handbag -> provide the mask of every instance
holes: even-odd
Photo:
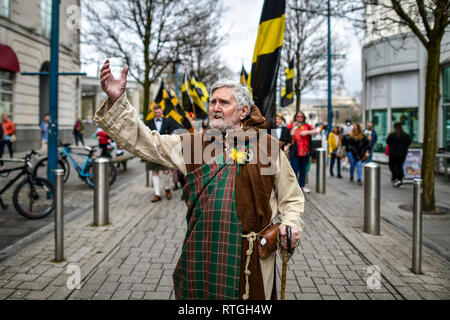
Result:
[[[344,146],[340,145],[339,145],[336,153],[336,157],[339,158],[344,158],[346,155],[346,151]]]
[[[257,246],[259,258],[264,259],[268,258],[269,256],[277,250],[278,237],[280,222],[278,222],[265,230],[257,236]]]
[[[17,139],[16,138],[15,134],[12,134],[10,137],[10,141],[12,142],[16,142]]]
[[[298,146],[296,141],[294,141],[293,145],[292,143],[289,149],[289,158],[296,156],[297,156],[298,152]]]

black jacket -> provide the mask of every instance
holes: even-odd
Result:
[[[270,134],[277,139],[283,143],[283,146],[291,143],[291,139],[290,130],[286,127],[281,127],[281,134],[279,140],[278,138],[276,129],[271,129],[271,130]]]
[[[351,152],[353,155],[356,161],[362,160],[366,151],[370,151],[370,147],[368,139],[364,135],[363,139],[358,139],[354,138],[349,135],[345,135],[342,142],[343,146],[345,146],[347,152]]]
[[[410,136],[406,133],[402,131],[398,136],[395,132],[391,132],[388,136],[386,141],[389,146],[389,155],[400,156],[405,156],[407,153],[409,146],[411,142]]]
[[[182,126],[172,119],[168,118],[160,118],[162,119],[162,123],[161,130],[158,132],[161,134],[172,134],[173,131],[179,128],[183,128]],[[146,125],[152,130],[156,130],[155,119],[151,119],[146,122]]]

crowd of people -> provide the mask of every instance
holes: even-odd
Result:
[[[371,121],[367,121],[365,129],[358,123],[347,119],[343,125],[337,125],[333,127],[327,138],[329,163],[329,173],[331,177],[335,177],[335,166],[337,173],[336,178],[343,179],[342,171],[349,171],[349,181],[355,181],[355,170],[357,185],[363,185],[363,163],[371,162],[378,137]],[[284,151],[288,150],[290,163],[298,179],[298,182],[304,193],[309,193],[310,189],[306,187],[306,179],[312,154],[312,137],[318,134],[326,134],[326,127],[314,127],[306,122],[306,118],[303,112],[298,112],[290,123],[287,123],[281,114],[277,115],[275,128],[273,135],[284,144]],[[395,122],[394,131],[389,134],[386,141],[389,158],[389,168],[392,175],[393,187],[403,187],[403,167],[411,140],[408,134],[403,131],[401,122]]]
[[[330,176],[343,179],[343,171],[349,171],[349,182],[354,182],[356,173],[356,184],[363,185],[363,164],[372,161],[374,149],[378,140],[378,136],[371,121],[367,121],[365,129],[358,123],[347,119],[343,125],[335,125],[326,139],[329,160],[328,164]],[[307,175],[311,164],[312,152],[312,138],[317,135],[326,135],[327,126],[319,126],[315,127],[308,123],[305,114],[301,111],[296,113],[293,119],[288,123],[281,113],[276,116],[275,127],[268,131],[283,144],[282,150],[286,154],[295,173],[300,187],[305,194],[311,191],[307,186]],[[411,141],[409,135],[403,131],[401,123],[397,121],[394,125],[394,131],[388,135],[386,142],[389,153],[389,168],[392,175],[393,187],[403,187],[403,165]],[[183,175],[176,170],[170,171],[162,166],[151,163],[149,169],[153,171],[152,181],[155,188],[153,202],[161,201],[159,176],[159,171],[163,171],[163,184],[167,199],[172,199],[170,187],[172,182],[175,190],[184,185]],[[171,134],[176,129],[182,127],[175,122],[157,113],[154,119],[147,121],[146,126],[163,134]],[[199,132],[209,125],[203,121],[201,125],[196,125],[192,117],[193,126]],[[161,131],[161,126],[158,121],[164,121],[166,127]],[[172,173],[172,181],[168,178]]]
[[[374,150],[378,137],[372,123],[368,121],[364,130],[359,123],[347,119],[344,124],[334,126],[327,138],[329,163],[329,175],[334,178],[336,166],[336,178],[343,179],[342,171],[348,171],[350,182],[354,181],[356,168],[356,181],[358,185],[362,185],[362,171],[363,163],[371,162]],[[276,126],[271,130],[271,134],[283,143],[283,148],[297,177],[299,185],[304,193],[309,193],[310,189],[306,185],[306,178],[310,165],[312,154],[312,137],[319,134],[325,134],[326,128],[314,127],[308,123],[305,114],[301,111],[296,113],[292,121],[288,123],[280,113],[276,117]],[[387,136],[385,153],[389,156],[389,168],[391,172],[391,180],[394,187],[403,187],[403,167],[411,140],[410,136],[404,132],[400,122],[395,122],[393,131]],[[172,199],[170,184],[174,184],[175,190],[184,185],[183,177],[180,172],[174,171],[170,172],[167,168],[151,163],[150,168],[153,172],[152,181],[155,188],[155,194],[152,202],[161,201],[159,175],[159,171],[163,172],[163,183],[166,199]],[[4,149],[8,148],[10,158],[13,158],[13,144],[16,140],[14,122],[3,112],[0,130],[0,158],[3,157]],[[157,108],[157,116],[146,123],[148,127],[163,134],[171,134],[176,129],[181,127],[178,123],[162,116],[161,108]],[[109,136],[99,128],[93,136],[98,139],[101,156],[111,157],[111,152],[116,146]],[[40,124],[41,138],[41,152],[46,154],[48,149],[49,114],[45,114]],[[84,147],[84,125],[81,118],[77,118],[73,129],[73,133],[76,145],[80,142]],[[195,125],[194,117],[192,120],[193,127],[200,131],[207,127],[204,120],[200,126]],[[117,153],[124,152],[121,148],[117,146]],[[0,171],[4,165],[0,161]],[[168,174],[172,173],[172,180]]]

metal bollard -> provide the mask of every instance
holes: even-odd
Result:
[[[55,180],[55,198],[56,202],[55,223],[55,262],[62,262],[64,259],[64,234],[63,229],[64,223],[63,186],[63,182],[64,170],[60,169],[54,170]]]
[[[380,166],[373,162],[364,165],[364,232],[374,235],[380,235]]]
[[[412,271],[416,274],[422,274],[421,267],[422,245],[422,217],[423,195],[423,179],[414,179],[413,209],[413,238],[412,261]]]
[[[94,160],[94,173],[95,177],[94,186],[94,225],[97,226],[107,225],[109,222],[109,172],[108,168],[109,164],[109,159],[101,157]]]
[[[326,157],[327,151],[323,148],[319,148],[316,150],[317,154],[316,176],[316,192],[319,193],[325,193],[326,191]]]

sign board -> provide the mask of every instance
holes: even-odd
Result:
[[[422,149],[409,148],[403,167],[404,175],[404,179],[407,180],[412,180],[416,178],[421,178],[422,153]]]

